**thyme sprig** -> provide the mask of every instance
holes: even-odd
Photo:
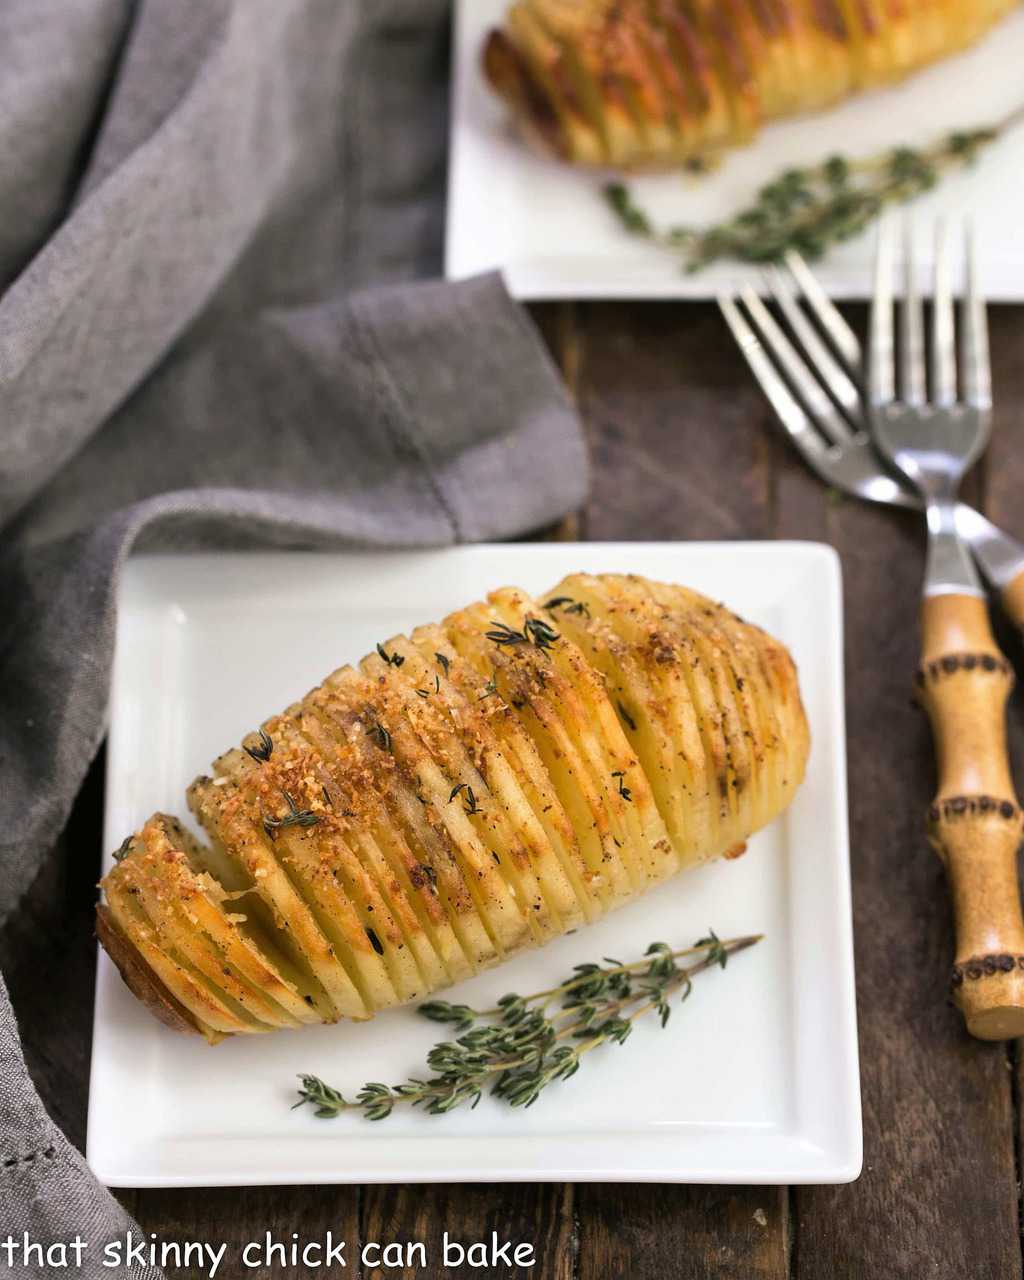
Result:
[[[810,260],[820,259],[831,246],[857,236],[871,224],[886,206],[905,203],[935,187],[946,172],[973,164],[982,149],[1024,118],[1024,107],[997,124],[948,133],[929,146],[917,149],[903,145],[866,159],[852,160],[836,153],[818,165],[790,168],[758,191],[753,201],[734,216],[704,229],[683,225],[659,229],[621,181],[605,185],[603,195],[623,226],[631,234],[657,242],[682,255],[685,270],[692,273],[722,258],[759,264],[781,260],[790,249]]]
[[[625,1044],[638,1018],[653,1012],[663,1028],[671,1017],[673,997],[682,1002],[690,995],[694,976],[717,965],[724,969],[729,957],[759,941],[761,934],[722,940],[712,930],[691,947],[677,950],[662,942],[650,944],[641,960],[625,963],[607,957],[603,964],[577,964],[569,978],[554,987],[526,996],[507,994],[493,1008],[480,1011],[466,1005],[434,1000],[419,1006],[418,1012],[429,1020],[451,1027],[458,1038],[436,1044],[427,1055],[426,1066],[431,1074],[393,1085],[369,1081],[350,1099],[315,1075],[301,1074],[296,1107],[309,1104],[319,1118],[333,1118],[356,1109],[368,1120],[385,1120],[401,1103],[423,1108],[429,1114],[442,1115],[463,1105],[476,1106],[485,1091],[512,1107],[531,1106],[546,1088],[577,1073],[584,1056],[605,1044]]]

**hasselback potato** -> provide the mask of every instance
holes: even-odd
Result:
[[[506,588],[436,624],[385,641],[356,668],[344,667],[224,756],[189,789],[189,806],[208,839],[201,844],[175,819],[157,813],[124,842],[103,884],[97,932],[128,984],[167,1024],[209,1038],[343,1018],[359,1019],[433,991],[596,918],[684,868],[741,849],[746,838],[785,808],[803,776],[809,740],[794,667],[785,649],[761,630],[692,591],[631,576],[569,576],[540,601]]]
[[[546,149],[573,163],[634,168],[668,167],[749,140],[763,121],[824,107],[857,90],[895,80],[932,61],[963,49],[1015,6],[1018,0],[515,0],[501,28],[490,31],[482,56],[489,84],[509,103],[522,128]]]

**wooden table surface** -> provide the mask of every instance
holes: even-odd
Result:
[[[328,1228],[352,1242],[376,1238],[439,1241],[441,1231],[477,1240],[489,1232],[536,1243],[538,1264],[522,1274],[537,1280],[684,1280],[960,1278],[1014,1280],[1022,1276],[1019,1179],[1021,1057],[1017,1046],[968,1040],[946,995],[953,934],[941,867],[923,839],[923,815],[934,782],[928,728],[909,696],[918,650],[916,619],[923,536],[914,518],[832,496],[805,472],[774,432],[769,413],[711,305],[553,304],[533,310],[578,400],[592,450],[592,493],[586,509],[554,534],[593,539],[812,539],[830,542],[841,554],[845,582],[848,745],[858,1003],[864,1120],[865,1171],[856,1184],[823,1188],[590,1185],[393,1186],[149,1191],[118,1193],[146,1230],[168,1238],[251,1240],[267,1230],[319,1239]],[[90,774],[61,848],[54,852],[25,908],[0,940],[0,958],[22,1021],[30,1066],[52,1114],[78,1145],[84,1142],[95,950],[90,922],[99,857],[103,759]],[[972,484],[972,499],[1020,538],[1024,528],[1024,308],[1003,308],[991,318],[997,411],[993,445]],[[1010,705],[1011,743],[1023,767],[1024,707],[1017,696]],[[1002,628],[999,638],[1008,656],[1024,671],[1021,643]],[[285,1270],[225,1270],[221,1276],[284,1277]],[[368,1271],[363,1276],[442,1275],[440,1266],[412,1273]]]

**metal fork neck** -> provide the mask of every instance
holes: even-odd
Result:
[[[928,545],[924,589],[925,596],[949,594],[983,595],[982,587],[972,559],[959,535],[956,518],[956,504],[951,499],[928,499],[926,510],[928,533]]]

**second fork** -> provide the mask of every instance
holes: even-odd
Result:
[[[985,598],[970,556],[957,530],[956,503],[962,477],[984,450],[989,437],[991,401],[986,316],[978,290],[970,241],[962,306],[962,396],[958,394],[950,241],[942,227],[936,244],[930,363],[925,359],[922,305],[916,287],[911,238],[906,240],[904,293],[900,303],[899,386],[893,323],[894,235],[891,221],[880,227],[868,368],[872,428],[879,450],[919,493],[924,504],[928,530],[928,554],[922,602],[922,657],[916,680],[918,699],[929,715],[938,758],[939,788],[927,815],[930,840],[946,866],[953,899],[957,938],[951,989],[971,1034],[983,1039],[1005,1039],[1024,1034],[1024,932],[1016,858],[1023,820],[1011,779],[1005,731],[1005,706],[1013,671],[993,639]]]

